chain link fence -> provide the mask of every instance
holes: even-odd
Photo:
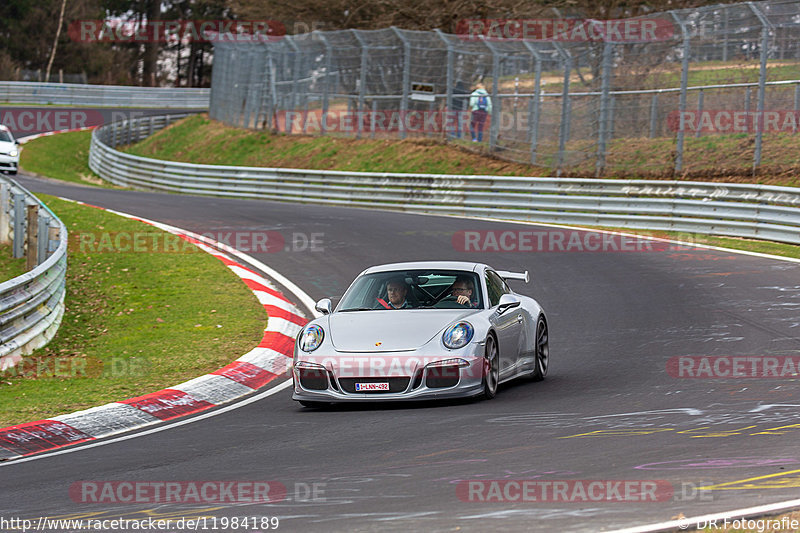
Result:
[[[797,132],[800,101],[800,1],[765,1],[678,10],[619,21],[589,21],[553,10],[554,18],[529,21],[465,21],[465,27],[479,27],[479,31],[454,34],[396,29],[327,31],[296,35],[272,42],[216,42],[209,115],[229,125],[297,134],[344,135],[361,138],[431,137],[473,148],[478,146],[504,159],[538,165],[561,172],[605,174],[635,153],[639,144],[657,142],[664,146],[665,159],[645,158],[637,164],[638,170],[683,172],[688,146],[697,137],[728,135],[751,154],[754,171],[761,164],[765,142],[780,143],[783,137]],[[486,86],[490,101],[483,139],[476,145],[470,131],[476,100],[469,97],[478,82]],[[544,22],[560,30],[539,41],[509,34],[508,30]],[[640,28],[634,36],[624,33],[627,27]],[[591,36],[597,25],[604,30]]]

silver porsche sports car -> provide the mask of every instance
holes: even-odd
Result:
[[[330,299],[319,300],[315,308],[324,315],[307,324],[300,332],[295,343],[293,365],[293,399],[310,408],[330,402],[439,399],[461,397],[494,398],[499,384],[524,375],[539,381],[547,374],[549,359],[548,330],[544,311],[534,299],[515,293],[508,285],[509,280],[528,281],[528,273],[498,271],[484,264],[465,262],[430,261],[388,264],[367,268],[355,279],[333,311]]]

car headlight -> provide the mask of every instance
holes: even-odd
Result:
[[[321,344],[324,338],[324,330],[318,325],[311,325],[302,332],[299,341],[299,345],[300,349],[306,352],[311,352],[317,349]]]
[[[8,154],[9,156],[14,157],[18,156],[19,154],[18,150],[14,149],[12,149]]]
[[[462,348],[468,344],[472,340],[474,333],[474,329],[472,325],[467,322],[459,322],[447,328],[443,334],[442,340],[445,346],[452,349],[457,349]]]
[[[300,369],[323,371],[326,369],[323,365],[316,363],[304,361],[300,361],[295,364],[295,368]]]
[[[439,361],[432,362],[426,365],[427,368],[431,368],[451,366],[464,367],[469,366],[469,362],[467,360],[460,358],[452,358]]]

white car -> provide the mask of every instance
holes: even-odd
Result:
[[[16,175],[18,170],[19,162],[19,141],[15,140],[11,132],[6,126],[0,125],[0,171],[4,171],[11,175]]]

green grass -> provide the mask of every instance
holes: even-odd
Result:
[[[534,167],[503,161],[477,153],[466,153],[460,149],[445,145],[435,139],[410,139],[406,140],[356,139],[333,136],[306,136],[279,134],[228,127],[209,119],[204,115],[195,115],[178,122],[139,143],[123,148],[127,153],[158,159],[196,163],[245,166],[330,169],[371,172],[430,173],[458,174],[469,173],[503,175],[530,175]]]
[[[758,83],[760,69],[758,58],[747,61],[743,60],[690,62],[687,80],[687,87],[736,83]],[[650,70],[636,69],[630,70],[619,68],[615,71],[615,75],[620,77],[621,88],[634,89],[628,84],[637,81],[636,88],[648,89],[679,88],[681,84],[681,62],[673,62],[650,66]],[[800,62],[794,62],[790,59],[783,60],[775,59],[767,62],[767,81],[795,80],[800,78]],[[576,76],[577,70],[573,70],[569,90],[576,92],[596,90],[599,84],[592,81],[591,68],[583,67],[580,72],[589,83],[589,87]],[[546,93],[557,93],[563,91],[563,71],[559,70],[542,72],[543,78],[549,81],[542,87]],[[501,93],[513,92],[514,78],[519,77],[520,83],[532,85],[533,73],[524,75],[503,77],[500,81]],[[491,87],[491,82],[486,82],[487,89]],[[646,71],[646,75],[638,74]]]
[[[0,283],[7,281],[26,272],[26,258],[13,259],[12,255],[12,245],[0,245]]]
[[[156,391],[220,368],[250,350],[261,338],[266,323],[263,308],[245,285],[217,259],[192,247],[193,253],[91,253],[91,248],[75,246],[80,232],[129,232],[163,233],[150,226],[99,210],[44,195],[39,196],[67,225],[71,233],[65,316],[57,335],[49,345],[29,356],[33,362],[0,374],[0,426],[36,420]],[[47,362],[45,367],[39,368],[38,361]]]
[[[42,137],[32,140],[24,145],[20,157],[20,166],[27,171],[44,176],[69,182],[113,188],[113,186],[101,180],[88,166],[88,157],[91,140],[92,131],[81,131]]]

